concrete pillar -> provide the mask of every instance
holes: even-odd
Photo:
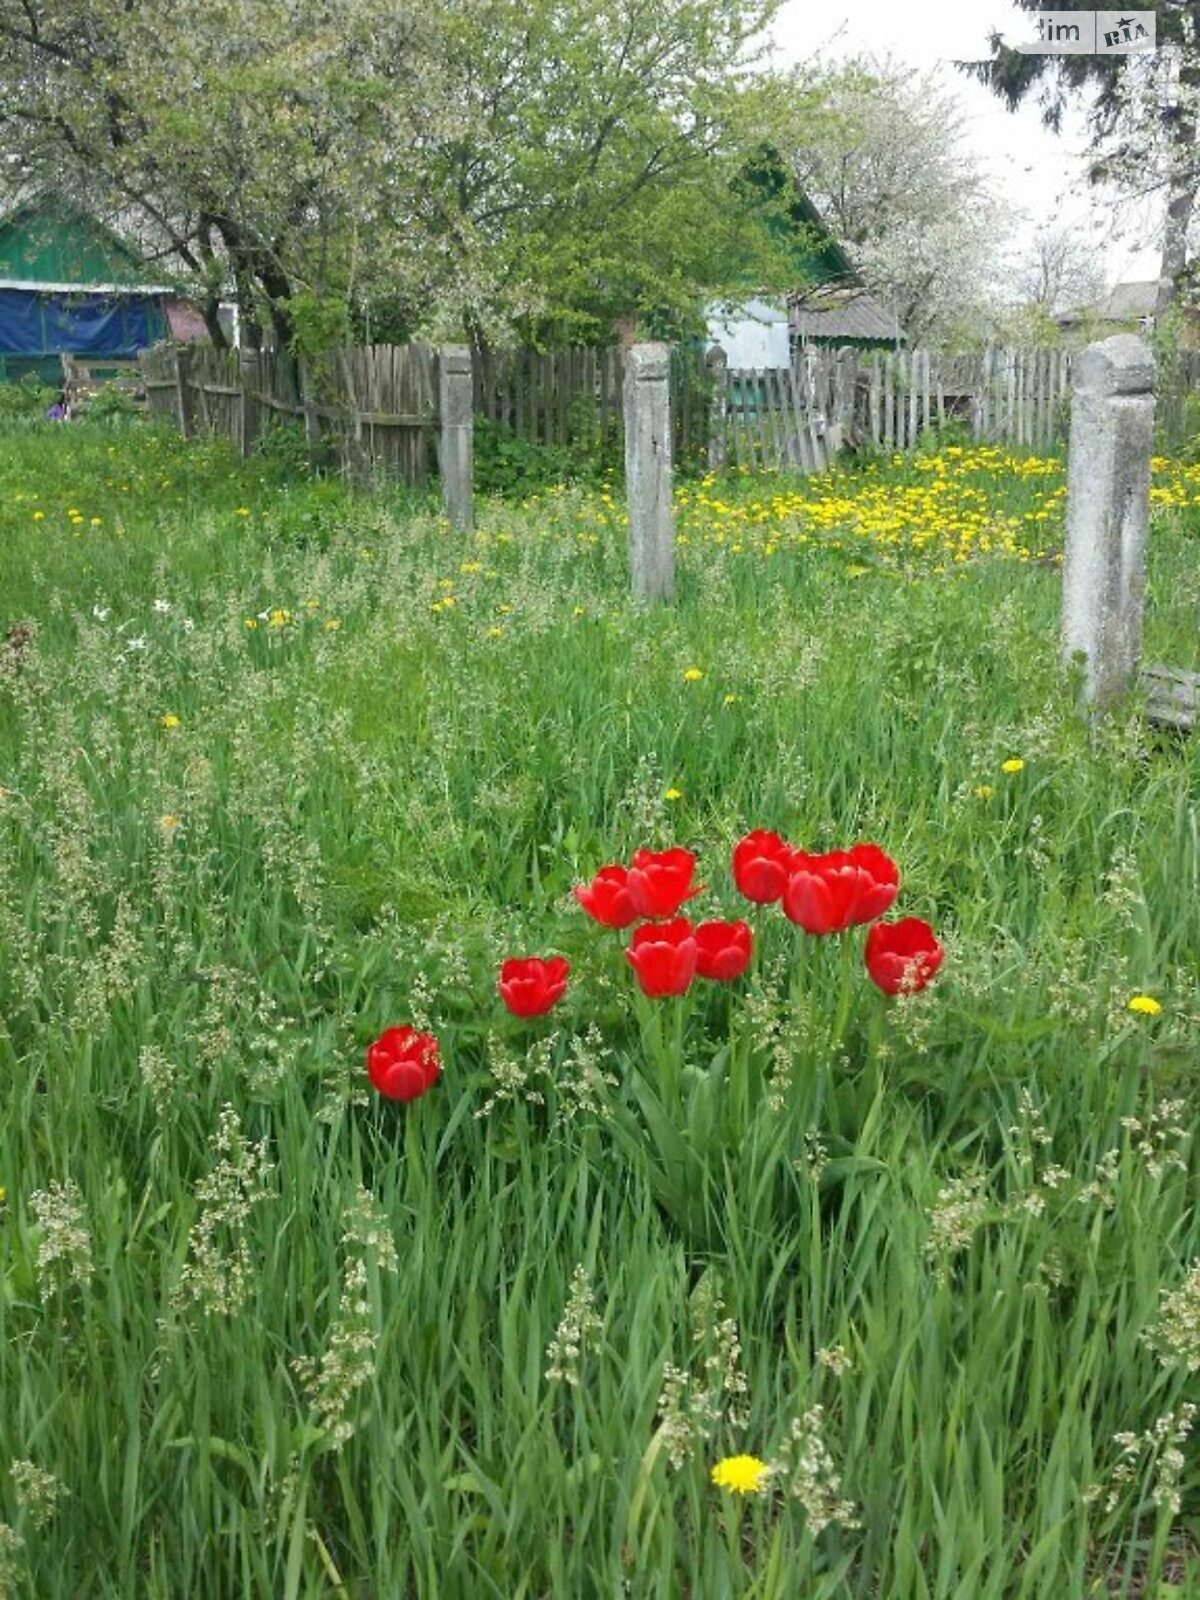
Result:
[[[711,384],[711,394],[707,462],[709,471],[719,471],[726,466],[726,442],[728,399],[728,356],[723,347],[718,344],[709,351],[706,358],[706,365]]]
[[[631,577],[635,599],[667,602],[674,596],[674,536],[672,494],[672,456],[669,396],[669,347],[663,343],[633,344],[627,352],[624,383],[625,448]]]
[[[452,526],[462,532],[473,529],[473,382],[471,349],[465,345],[442,346],[439,353],[439,390],[440,424],[439,464],[444,508]]]
[[[241,390],[238,417],[239,431],[237,440],[241,456],[248,457],[253,453],[261,432],[261,407],[258,397],[260,389],[260,354],[256,350],[244,348],[238,352],[240,386]]]
[[[1133,334],[1119,334],[1087,347],[1074,361],[1069,461],[1062,634],[1064,660],[1085,657],[1085,702],[1100,709],[1132,686],[1140,663],[1146,538],[1149,524],[1150,465],[1154,414],[1154,359],[1147,345]]]

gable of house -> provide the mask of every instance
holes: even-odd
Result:
[[[164,307],[170,290],[162,282],[162,275],[111,230],[66,199],[45,194],[18,205],[0,219],[0,377],[17,378],[34,371],[45,380],[55,381],[64,355],[124,361],[166,335],[168,328]]]

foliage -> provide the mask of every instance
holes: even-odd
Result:
[[[20,417],[40,419],[57,397],[58,391],[43,382],[32,372],[14,383],[0,383],[0,419],[9,420]]]
[[[600,461],[570,446],[533,443],[485,417],[476,418],[474,430],[474,481],[477,492],[525,498],[552,485],[570,481],[597,480],[602,469]]]
[[[1046,125],[1058,132],[1068,103],[1073,97],[1085,104],[1092,135],[1092,180],[1113,183],[1129,195],[1140,198],[1159,190],[1167,200],[1162,238],[1162,274],[1169,295],[1182,287],[1194,298],[1195,287],[1188,266],[1188,239],[1200,176],[1197,130],[1200,119],[1200,13],[1193,0],[1154,0],[1138,9],[1154,11],[1157,49],[1147,54],[1021,52],[1006,44],[1000,31],[990,33],[990,58],[959,66],[997,93],[1012,110],[1036,92]],[[1094,11],[1088,0],[1064,0],[1059,12]],[[1038,14],[1045,10],[1040,0],[1014,0],[1021,11]]]
[[[795,121],[787,147],[796,178],[845,247],[883,305],[895,315],[913,344],[937,342],[986,328],[996,297],[998,248],[1008,228],[1008,217],[966,144],[962,109],[936,76],[890,62],[858,59],[802,74],[798,80]]]
[[[167,8],[141,0],[92,0],[85,19],[46,0],[0,0],[0,128],[14,157],[14,182],[57,188],[143,232],[146,250],[165,256],[203,297],[213,343],[222,343],[216,301],[233,285],[250,338],[262,321],[318,350],[368,322],[385,337],[491,335],[516,328],[524,338],[571,342],[609,336],[614,317],[685,317],[701,290],[770,271],[779,254],[764,196],[733,191],[732,180],[757,144],[777,82],[748,72],[778,0],[692,0],[662,9],[618,0],[477,0],[404,7],[382,0],[186,0]]]
[[[139,407],[127,388],[115,381],[102,385],[89,394],[86,403],[86,413],[90,421],[101,421],[133,418],[139,414]]]
[[[82,424],[7,432],[0,458],[0,1186],[0,1571],[18,1596],[118,1595],[709,1596],[1012,1600],[1197,1589],[1186,1531],[1198,1493],[1188,1417],[1196,1323],[1197,790],[1194,751],[1150,733],[1131,704],[1095,730],[1078,719],[1057,651],[1062,462],[960,446],[809,480],[731,474],[680,489],[679,605],[651,610],[629,603],[622,508],[607,491],[562,490],[482,507],[474,536],[453,536],[434,510],[404,513],[150,427],[116,431]],[[902,864],[904,905],[939,928],[947,962],[925,993],[888,1003],[865,981],[855,946],[808,939],[763,912],[759,958],[737,985],[640,1007],[618,936],[586,924],[569,891],[604,862],[680,840],[700,851],[705,910],[734,908],[729,846],[754,823],[815,848],[879,838]],[[1158,464],[1147,652],[1195,665],[1197,471]],[[390,1023],[437,1032],[443,1077],[409,1108],[367,1095],[363,1051]],[[560,952],[573,962],[568,998],[544,1021],[518,1023],[495,992],[502,957]],[[681,1114],[657,1118],[658,1146],[623,1137],[653,1098]]]

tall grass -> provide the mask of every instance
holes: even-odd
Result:
[[[732,479],[686,491],[679,605],[641,613],[628,603],[619,496],[602,489],[486,506],[473,539],[452,536],[430,506],[359,500],[146,428],[13,430],[0,464],[0,763],[0,1592],[21,1596],[656,1597],[1003,1597],[1198,1594],[1196,1452],[1186,1430],[1200,1352],[1194,1150],[1200,1031],[1200,842],[1196,745],[1149,730],[1134,704],[1089,730],[1056,657],[1062,474],[1054,467],[930,454],[817,485]],[[888,1003],[865,980],[856,936],[820,942],[763,913],[754,965],[739,984],[653,1004],[636,993],[619,942],[580,913],[571,886],[641,845],[689,844],[708,887],[697,914],[743,914],[728,873],[731,843],[751,826],[773,827],[812,850],[874,838],[902,864],[901,911],[929,917],[949,951],[927,992]],[[1164,463],[1152,548],[1149,636],[1157,657],[1194,663],[1200,571],[1191,478]],[[433,1092],[405,1108],[369,1096],[361,1052],[384,1026],[406,1020],[438,1033],[446,1071]],[[518,1024],[495,995],[500,958],[556,950],[574,964],[568,999],[544,1022]],[[744,1452],[780,1467],[764,1493],[737,1498],[709,1482],[716,1460]],[[937,517],[951,491],[968,525],[942,540]]]

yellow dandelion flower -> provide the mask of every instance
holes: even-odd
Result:
[[[993,786],[985,784],[974,787],[973,793],[976,799],[987,800],[993,797],[995,791]]]
[[[258,622],[256,618],[252,617],[247,617],[244,622],[244,625],[247,630],[255,630],[258,626]]]
[[[504,629],[499,626],[493,626],[488,629],[488,637],[494,639],[502,637]]]
[[[684,680],[688,682],[699,682],[704,676],[702,669],[694,666],[686,668],[683,674]]]
[[[746,1454],[722,1459],[710,1470],[712,1484],[736,1494],[753,1494],[761,1492],[770,1476],[770,1466],[758,1458]]]
[[[245,517],[251,515],[250,508],[244,507],[238,507],[234,509],[236,515]]]
[[[1148,995],[1139,994],[1132,996],[1128,1002],[1128,1009],[1135,1013],[1148,1016],[1156,1016],[1162,1012],[1162,1007],[1159,1001]]]
[[[44,520],[45,514],[43,510],[36,510],[33,514],[33,520],[38,521]]]
[[[664,794],[664,800],[671,802],[675,802],[683,798],[682,791],[675,787],[669,787]]]
[[[1004,773],[1012,775],[1021,772],[1025,766],[1025,761],[1021,758],[1014,757],[1005,760],[1001,765],[1001,769]]]
[[[178,728],[181,724],[181,720],[179,716],[173,713],[167,713],[160,716],[159,720],[160,726],[166,729],[173,729]]]
[[[102,524],[102,518],[95,516],[90,519],[90,525],[94,527],[101,526]]]
[[[724,697],[723,704],[726,706],[730,706],[736,703],[739,699],[738,695],[731,693],[727,693]]]
[[[285,608],[276,608],[270,611],[268,621],[269,627],[279,628],[287,625],[291,619],[291,613]]]
[[[341,620],[338,618],[330,618],[325,621],[324,625],[325,631],[338,631],[341,627]]]

